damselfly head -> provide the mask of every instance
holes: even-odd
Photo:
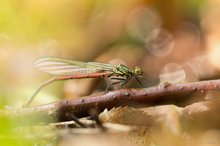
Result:
[[[134,69],[134,73],[136,76],[143,77],[144,73],[142,69],[138,66],[137,65]]]

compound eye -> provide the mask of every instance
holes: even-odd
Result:
[[[135,68],[135,74],[138,75],[143,76],[143,72],[144,73],[140,67],[138,66],[136,67]]]

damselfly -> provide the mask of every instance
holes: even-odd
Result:
[[[87,62],[75,61],[67,59],[56,58],[46,57],[48,58],[44,58],[38,59],[35,63],[35,67],[39,70],[49,74],[56,75],[55,76],[48,80],[42,83],[34,93],[26,105],[27,106],[32,102],[34,98],[41,89],[45,86],[55,81],[62,80],[74,79],[89,78],[101,78],[105,77],[109,78],[109,82],[107,86],[107,89],[114,84],[118,84],[119,83],[121,87],[125,85],[130,79],[134,77],[137,81],[141,84],[141,83],[138,78],[143,77],[143,73],[142,69],[138,66],[134,67],[134,69],[132,69],[124,65],[120,64],[116,65],[117,64],[110,64],[95,62]],[[115,80],[115,82],[111,82],[111,80]]]

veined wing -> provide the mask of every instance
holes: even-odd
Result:
[[[80,74],[80,75],[85,74],[98,73],[98,72],[113,71],[111,70],[117,66],[118,65],[112,64],[108,64],[96,62],[87,62],[89,63],[78,61],[73,61],[73,60],[57,58],[48,57],[46,58],[42,58],[38,59],[35,63],[36,68],[41,71],[51,74],[56,75],[76,75]]]

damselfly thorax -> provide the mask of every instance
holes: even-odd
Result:
[[[143,72],[141,68],[137,66],[133,69],[121,64],[118,65],[114,64],[109,64],[97,62],[84,62],[71,60],[67,59],[56,58],[46,57],[48,58],[44,58],[38,59],[35,63],[35,67],[39,70],[46,73],[54,75],[54,77],[42,83],[34,93],[31,97],[31,98],[26,105],[29,105],[40,90],[45,86],[55,81],[62,80],[74,79],[91,78],[100,78],[105,77],[109,78],[109,81],[106,90],[108,90],[110,86],[114,85],[119,83],[121,87],[125,85],[130,79],[134,77],[139,83],[141,83],[138,78],[143,76]],[[114,82],[110,81],[114,80]]]

